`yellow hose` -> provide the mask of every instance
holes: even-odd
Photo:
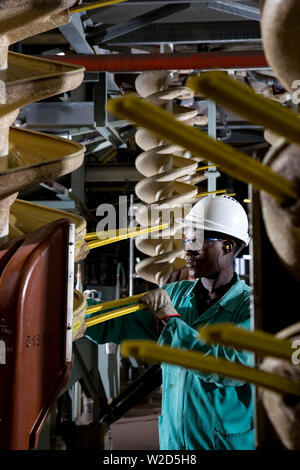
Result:
[[[196,172],[208,169],[212,167],[215,168],[215,165],[205,165],[207,166],[202,166],[197,168],[196,171]]]
[[[112,309],[114,309],[112,312],[103,313],[86,319],[85,321],[86,327],[92,326],[99,323],[124,315],[132,313],[136,311],[146,308],[142,305],[137,305],[137,302],[146,292],[128,297],[101,303],[87,307],[85,313],[85,317],[97,312]],[[80,327],[80,319],[79,321],[74,322],[72,327],[74,332]],[[126,305],[126,307],[115,309]],[[128,305],[129,304],[136,304],[134,305]]]
[[[141,304],[139,305],[134,305],[125,307],[108,313],[105,313],[86,319],[85,322],[87,328],[103,322],[106,321],[125,315],[133,313],[137,311],[142,310],[146,307]]]
[[[103,310],[107,310],[113,308],[130,304],[136,303],[139,299],[140,297],[149,292],[144,292],[146,293],[137,294],[133,296],[128,297],[101,303],[87,307],[86,311],[86,315],[97,312]]]
[[[99,8],[110,5],[116,4],[127,1],[128,0],[99,0],[101,1],[97,1],[90,3],[81,5],[77,7],[74,7],[70,9],[71,14],[80,13],[78,12],[86,11]]]
[[[283,377],[239,364],[230,362],[225,359],[206,356],[198,352],[181,350],[167,346],[159,346],[155,343],[150,341],[140,340],[142,341],[124,341],[121,345],[121,354],[125,357],[132,356],[139,360],[151,363],[168,363],[194,370],[199,370],[206,373],[212,373],[227,377],[245,381],[279,393],[285,393],[300,396],[300,383],[288,379]]]
[[[271,356],[286,360],[291,360],[292,352],[291,344],[288,340],[282,339],[278,339],[271,334],[261,331],[250,331],[236,327],[230,324],[221,324],[210,325],[206,327],[199,329],[199,336],[207,343],[218,343],[223,345],[251,351],[263,356]]]
[[[199,193],[194,197],[202,197],[215,194],[217,195],[218,194],[222,194],[226,193],[226,189],[221,189],[223,190],[218,190],[214,191],[204,192]]]
[[[204,133],[194,128],[176,120],[175,118],[164,110],[134,96],[129,95],[122,98],[113,99],[109,100],[108,105],[109,111],[116,115],[133,121],[164,139],[177,144],[190,151],[192,154],[205,156],[208,160],[213,162],[222,167],[223,171],[229,174],[235,178],[246,183],[252,183],[257,189],[265,191],[275,198],[277,202],[281,203],[289,199],[298,200],[298,194],[297,185],[247,155],[236,150],[220,141],[216,141]]]
[[[248,119],[248,120],[260,125],[285,138],[290,142],[300,144],[300,121],[298,117],[294,112],[274,101],[259,95],[243,84],[231,78],[224,72],[208,72],[189,78],[187,86],[213,100],[217,103]]]
[[[122,229],[118,229],[110,231],[94,232],[90,233],[85,236],[85,240],[88,241],[88,245],[90,249],[102,246],[142,235],[159,231],[164,229],[168,227],[168,223],[156,226],[143,228]]]

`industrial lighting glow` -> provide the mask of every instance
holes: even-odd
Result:
[[[247,198],[242,201],[245,203],[250,203],[253,201],[251,199],[247,199]]]

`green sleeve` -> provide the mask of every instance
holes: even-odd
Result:
[[[200,340],[199,336],[196,330],[192,328],[179,318],[175,317],[170,319],[162,332],[158,342],[161,345],[168,345],[172,347],[186,350],[197,351],[203,355],[211,355],[217,358],[224,358],[231,362],[239,363],[248,366],[253,366],[253,354],[245,351],[240,351],[220,345],[207,344]],[[201,379],[207,382],[213,382],[217,387],[234,386],[240,386],[244,385],[244,381],[219,376],[213,373],[204,373],[200,371],[194,371],[195,374]],[[249,330],[250,326],[250,322],[249,318],[243,318],[240,323],[235,325]]]
[[[127,339],[133,340],[142,339],[157,341],[158,337],[156,322],[151,312],[146,310],[142,310],[135,313],[122,316],[118,318],[103,322],[87,328],[85,335],[88,338],[98,344],[103,344],[109,342],[120,344],[121,341]],[[87,299],[87,305],[96,305],[98,302],[93,299]],[[98,315],[95,313],[90,316]]]

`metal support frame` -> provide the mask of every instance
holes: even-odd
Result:
[[[83,54],[94,54],[95,52],[91,46],[90,46],[86,40],[81,18],[84,13],[79,13],[72,15],[72,20],[70,23],[60,27],[59,30],[75,51],[76,53]]]
[[[93,183],[108,182],[115,183],[119,182],[124,184],[124,181],[129,182],[137,182],[142,179],[142,175],[133,167],[125,165],[123,166],[116,165],[112,166],[106,165],[102,166],[96,165],[98,166],[91,166],[86,169],[85,181],[89,183]],[[104,190],[107,191],[107,189]]]
[[[76,128],[93,126],[94,120],[94,106],[93,102],[40,102],[32,103],[24,107],[23,112],[26,128],[43,130],[44,129],[61,132],[75,127]]]
[[[106,395],[104,390],[99,371],[98,346],[94,343],[86,338],[82,338],[73,343],[74,361],[69,382],[62,392],[61,394],[69,389],[74,384],[79,381],[84,392],[87,396],[93,398],[94,402],[93,413],[95,422],[97,421],[101,412],[105,412],[107,405]]]
[[[108,407],[108,412],[103,415],[100,419],[100,422],[106,422],[107,424],[111,424],[119,419],[128,411],[135,406],[142,400],[143,400],[160,386],[162,381],[162,373],[159,365],[152,365],[121,393],[116,398]]]
[[[87,35],[87,39],[91,44],[96,45],[103,43],[107,43],[112,40],[119,37],[131,32],[144,28],[146,26],[151,24],[156,21],[169,16],[175,13],[177,13],[185,9],[189,8],[190,4],[188,3],[178,3],[176,4],[170,3],[159,8],[155,9],[131,19],[121,24],[110,27],[105,30],[94,32]]]
[[[259,2],[252,1],[249,6],[250,1],[245,4],[240,2],[227,0],[226,1],[222,0],[208,0],[205,5],[209,8],[241,17],[257,21],[260,21],[260,13]]]
[[[97,131],[116,148],[126,147],[126,143],[121,139],[118,133],[110,123],[109,124],[108,118],[107,107],[106,107],[108,91],[108,76],[107,72],[102,72],[104,73],[99,73],[99,78],[98,82],[94,83],[94,112],[95,126]]]

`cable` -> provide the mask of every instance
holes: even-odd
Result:
[[[99,8],[110,5],[116,4],[127,1],[128,0],[99,0],[101,1],[96,1],[88,4],[84,4],[80,6],[76,7],[70,9],[71,14],[73,14],[85,11]]]

